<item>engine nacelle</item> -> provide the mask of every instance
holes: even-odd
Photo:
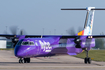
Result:
[[[19,41],[19,39],[15,37],[12,39],[13,44],[14,43],[15,43]]]
[[[80,38],[72,39],[74,38],[70,39],[67,39],[67,47],[71,47],[75,46],[77,48],[90,48],[95,46],[95,39],[93,38],[85,38],[84,40],[84,38],[80,40],[78,39]]]
[[[12,40],[13,44],[14,43],[13,47],[15,47],[15,46],[19,40],[18,38],[14,37]]]
[[[77,38],[74,39],[74,41],[76,44],[80,44],[81,43],[81,39],[77,37]]]

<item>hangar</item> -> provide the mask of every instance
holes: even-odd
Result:
[[[11,40],[7,39],[0,39],[0,49],[13,48],[12,44],[13,46],[13,44]]]

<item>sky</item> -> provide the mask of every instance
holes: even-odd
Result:
[[[79,27],[81,27],[83,29],[85,21],[86,13],[86,11],[64,11],[60,9],[63,8],[81,8],[92,7],[101,8],[105,8],[105,0],[0,0],[0,34],[4,34],[6,30],[8,34],[11,34],[10,29],[11,26],[17,26],[17,33],[19,33],[21,29],[24,29],[26,33],[26,34],[31,35],[68,35],[68,32],[67,32],[70,28],[74,28],[75,32],[77,33]],[[105,33],[105,11],[95,11],[95,13],[93,25],[93,35],[99,35],[101,33]]]

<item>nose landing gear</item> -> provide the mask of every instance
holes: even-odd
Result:
[[[23,63],[23,59],[21,57],[19,60],[19,63]]]
[[[19,61],[19,63],[23,63],[24,60],[24,63],[30,63],[30,58],[20,58]]]

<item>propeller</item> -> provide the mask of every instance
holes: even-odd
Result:
[[[19,40],[19,39],[21,36],[22,35],[24,34],[25,36],[25,32],[26,33],[24,29],[22,29],[18,32],[20,33],[17,33],[19,29],[18,26],[11,26],[10,29],[11,34],[13,34],[15,36],[11,38],[13,45],[14,48],[15,46]],[[19,35],[20,35],[20,36],[16,36]],[[23,31],[24,31],[24,32],[23,33]]]
[[[70,35],[75,35],[76,33],[74,29],[74,27],[73,27],[69,29],[68,28],[67,33]]]
[[[27,34],[25,30],[23,29],[21,29],[19,35],[26,35]]]
[[[16,35],[23,35],[27,34],[25,30],[23,29],[20,30],[20,32],[18,26],[11,26],[10,29],[11,34]],[[19,34],[18,32],[19,30]]]
[[[81,44],[80,46],[81,42],[80,36],[78,36],[73,40],[72,40],[75,44],[76,49],[77,48],[81,48]],[[70,28],[69,30],[67,30],[69,35],[76,35],[76,30],[75,32],[74,27]],[[82,28],[80,26],[78,29],[78,32],[82,31]]]
[[[74,27],[72,27],[68,29],[67,32],[69,35],[76,35],[77,32],[75,31]],[[78,27],[78,32],[79,32],[83,30],[82,27]]]
[[[80,43],[81,45],[81,41],[80,37],[77,36],[74,40],[75,45],[76,43],[75,47],[77,48],[81,48],[81,47]]]
[[[17,33],[18,27],[16,26],[11,26],[10,28],[10,32],[14,35],[18,34]]]

